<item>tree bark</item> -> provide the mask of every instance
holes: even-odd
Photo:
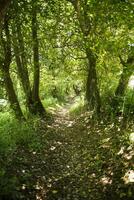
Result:
[[[36,114],[35,112],[34,105],[32,97],[32,93],[30,83],[28,71],[27,66],[27,62],[25,56],[24,44],[23,37],[21,31],[21,25],[20,27],[18,23],[16,20],[16,25],[13,25],[12,27],[13,37],[12,35],[13,41],[14,50],[15,56],[17,69],[19,78],[21,82],[25,96],[26,100],[26,105],[28,109],[31,114]]]
[[[86,96],[90,110],[94,110],[98,115],[100,113],[101,101],[98,85],[98,81],[96,69],[96,57],[94,53],[89,45],[89,41],[88,37],[91,33],[92,24],[90,19],[88,15],[87,6],[87,1],[85,0],[67,0],[70,1],[72,4],[77,14],[77,16],[81,30],[83,34],[83,39],[85,47],[85,52],[88,62],[88,74],[86,88]]]
[[[15,92],[12,80],[10,76],[10,74],[8,70],[6,69],[5,71],[6,64],[7,66],[6,62],[6,60],[3,65],[3,75],[4,79],[5,87],[7,94],[9,102],[11,107],[14,112],[15,116],[18,120],[24,120],[24,117],[21,109],[19,103],[17,96]]]
[[[115,91],[115,94],[112,100],[112,107],[113,107],[115,112],[117,112],[119,104],[120,103],[122,98],[124,95],[127,88],[128,84],[130,78],[133,73],[134,69],[134,56],[132,55],[130,55],[125,63],[125,61],[123,61],[123,60],[120,55],[120,61],[123,67],[123,69],[118,83],[117,87]]]
[[[7,7],[8,8],[11,1],[12,0],[0,0],[0,24],[1,24],[4,18],[6,11]]]
[[[88,74],[86,88],[86,96],[88,103],[90,109],[96,111],[99,115],[100,111],[101,103],[99,91],[97,81],[96,64],[96,58],[93,53],[90,49],[91,48],[87,48],[86,51],[86,53],[88,61]]]
[[[39,89],[40,75],[40,71],[39,54],[39,46],[37,30],[37,14],[36,1],[34,0],[32,6],[32,31],[33,47],[33,53],[34,69],[34,74],[33,87],[32,91],[34,104],[35,104],[36,111],[39,115],[43,115],[45,114],[45,110],[39,96]]]
[[[21,109],[19,103],[17,96],[14,89],[12,79],[11,79],[9,70],[11,61],[11,43],[9,31],[8,27],[8,23],[5,18],[4,27],[6,38],[6,40],[2,39],[4,48],[4,54],[5,56],[3,61],[2,62],[2,72],[4,80],[4,83],[7,94],[11,108],[12,108],[17,119],[20,120],[24,119],[24,117]]]
[[[134,67],[134,55],[133,57],[132,55],[128,57],[127,62],[124,62],[120,56],[120,59],[121,63],[123,66],[123,70],[121,74],[121,77],[120,77],[118,85],[115,92],[115,96],[120,97],[122,97],[123,96],[125,92],[130,78],[133,73]]]

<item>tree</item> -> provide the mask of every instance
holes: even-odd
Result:
[[[100,103],[101,105],[100,99],[100,95],[98,86],[98,82],[96,70],[96,62],[97,58],[95,54],[92,49],[92,43],[89,39],[91,36],[92,38],[92,26],[94,26],[94,24],[92,24],[92,21],[90,17],[89,16],[89,12],[88,8],[89,6],[88,1],[78,0],[73,0],[75,1],[70,0],[70,1],[74,7],[75,10],[77,14],[77,18],[79,22],[80,27],[83,34],[83,40],[85,48],[85,52],[88,62],[88,74],[86,88],[86,96],[90,110],[93,110],[98,113],[100,112]]]
[[[35,109],[38,114],[43,115],[45,114],[45,110],[40,99],[39,94],[39,89],[40,75],[40,71],[39,54],[39,44],[38,40],[37,25],[38,27],[37,20],[37,4],[36,0],[32,1],[32,31],[33,50],[33,56],[34,70],[34,74],[33,87],[32,92],[34,104]]]
[[[12,31],[13,57],[10,70],[11,74],[14,70],[18,76],[17,83],[21,82],[22,88],[18,90],[21,94],[21,98],[23,98],[30,113],[44,115],[45,111],[42,104],[41,99],[52,94],[60,99],[59,96],[65,94],[67,86],[74,95],[73,85],[82,84],[86,86],[82,92],[82,95],[85,91],[89,109],[99,114],[101,106],[101,100],[100,95],[103,98],[104,93],[108,93],[112,84],[112,94],[121,92],[121,86],[116,91],[116,83],[118,85],[118,81],[122,70],[122,75],[128,80],[127,76],[125,72],[126,66],[123,71],[122,66],[119,61],[119,54],[126,65],[131,62],[123,52],[124,47],[128,44],[130,32],[128,30],[131,25],[131,21],[127,24],[127,19],[132,18],[131,10],[128,1],[107,1],[105,0],[101,2],[98,0],[69,0],[59,1],[55,0],[47,1],[31,1],[13,0],[10,9],[10,15],[11,21],[10,26]],[[125,12],[127,11],[128,17],[125,18]],[[126,71],[131,71],[128,66]],[[106,74],[103,73],[106,67]],[[122,81],[120,85],[123,86]],[[49,79],[51,81],[45,81]],[[109,84],[109,89],[107,86]],[[55,92],[58,94],[53,94]]]
[[[37,28],[37,24],[33,25],[31,18],[33,18],[32,5],[30,5],[30,10],[27,11],[25,4],[23,4],[17,0],[14,0],[14,2],[10,11],[16,13],[16,15],[11,24],[12,28],[12,38],[14,50],[15,60],[16,60],[17,72],[19,78],[25,95],[26,101],[26,105],[28,109],[31,114],[36,114],[43,115],[45,114],[45,110],[40,100],[39,95],[39,65],[38,56],[39,52],[38,51],[38,47]],[[36,68],[34,75],[33,87],[34,87],[33,91],[32,92],[32,87],[30,81],[28,67],[28,57],[26,54],[26,49],[25,42],[26,38],[22,29],[25,29],[26,32],[29,32],[29,28],[28,30],[26,26],[25,28],[25,21],[28,16],[31,21],[32,25],[31,24],[32,33],[30,38],[28,38],[30,41],[33,40],[33,63],[35,64],[29,63],[33,66],[34,70]],[[19,12],[22,8],[24,9],[23,14],[25,14],[25,17],[20,15]],[[30,47],[28,47],[28,48],[32,54]]]
[[[24,41],[24,37],[22,33],[22,22],[20,16],[18,12],[20,8],[18,5],[18,1],[16,0],[14,0],[14,2],[12,10],[13,11],[16,13],[16,17],[13,20],[11,24],[12,30],[12,35],[13,47],[15,58],[17,69],[17,73],[19,78],[25,95],[26,101],[26,105],[28,109],[31,114],[36,114],[35,112],[34,105],[32,97],[32,92],[29,77],[26,54]],[[22,20],[24,20],[23,18]]]
[[[128,57],[126,62],[123,60],[121,56],[120,57],[120,61],[123,67],[123,69],[120,77],[119,82],[116,89],[115,94],[116,97],[119,98],[117,97],[122,97],[124,94],[128,84],[130,78],[133,73],[134,69],[134,55],[129,55],[129,57]]]
[[[35,114],[33,101],[32,97],[32,93],[30,84],[29,75],[27,67],[27,61],[25,55],[25,49],[24,45],[23,36],[21,30],[21,26],[19,24],[19,20],[17,17],[16,23],[12,25],[12,37],[14,50],[16,63],[17,68],[18,76],[21,82],[23,90],[25,94],[26,101],[26,105],[28,109],[31,114]]]
[[[4,56],[3,60],[1,57],[1,69],[4,81],[4,83],[7,94],[11,108],[12,108],[17,119],[21,120],[25,118],[24,117],[20,107],[19,102],[17,98],[17,96],[15,92],[12,80],[10,76],[10,72],[9,72],[11,60],[11,42],[7,18],[5,18],[4,23],[4,27],[5,35],[6,39],[2,38],[2,40],[4,51]]]

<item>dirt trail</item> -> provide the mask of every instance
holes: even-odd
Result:
[[[106,200],[119,199],[123,200],[128,198],[129,194],[130,194],[129,200],[133,200],[134,188],[130,187],[124,183],[130,181],[128,175],[127,175],[130,170],[130,166],[133,159],[134,154],[132,153],[132,149],[126,150],[128,149],[128,145],[122,136],[123,134],[118,125],[110,124],[96,123],[98,124],[92,124],[92,120],[89,119],[89,113],[82,114],[79,118],[73,119],[69,116],[69,111],[70,105],[56,109],[55,120],[53,126],[53,133],[57,134],[57,138],[52,144],[52,160],[57,160],[57,154],[58,156],[59,164],[53,166],[53,170],[55,177],[59,177],[52,180],[52,188],[48,191],[47,195],[47,199],[58,200],[62,199],[69,200],[75,199],[80,200],[100,200],[104,199]]]
[[[73,125],[75,121],[75,120],[70,117],[70,115],[69,111],[72,105],[73,104],[69,104],[69,103],[63,106],[58,106],[57,109],[53,110],[52,115],[53,113],[54,119],[53,127],[55,127],[59,128],[59,132],[60,130],[61,129],[65,129],[73,126]]]
[[[128,195],[130,195],[129,200],[133,200],[134,192],[134,188],[124,184],[125,180],[125,174],[130,168],[133,162],[133,158],[132,149],[127,150],[128,144],[123,140],[122,133],[117,127],[112,124],[92,124],[89,118],[89,113],[84,113],[77,118],[71,118],[69,115],[69,110],[71,105],[68,104],[63,107],[59,107],[55,110],[53,110],[54,121],[46,127],[47,129],[42,130],[42,149],[38,152],[33,151],[33,155],[31,157],[27,155],[28,158],[25,164],[25,170],[26,174],[29,178],[23,184],[27,185],[28,189],[24,195],[24,199],[56,200],[71,200],[75,199],[80,200],[110,200],[114,199],[123,200],[128,199]],[[22,176],[22,170],[20,170],[20,176]],[[24,162],[22,168],[24,172]],[[29,183],[33,183],[30,186]]]

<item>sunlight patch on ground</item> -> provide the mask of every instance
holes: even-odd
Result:
[[[36,195],[36,200],[41,200],[45,199],[47,190],[44,184],[45,183],[43,183],[39,181],[37,181],[35,188],[37,192]]]
[[[102,140],[102,142],[101,147],[104,148],[110,148],[110,139],[112,138],[108,137],[110,138],[106,138]]]
[[[132,183],[133,182],[134,184],[134,170],[130,170],[126,172],[124,177],[123,178],[123,179],[125,183],[125,184]]]
[[[123,155],[123,157],[127,160],[131,160],[132,159],[134,155],[134,151],[132,149],[130,152]]]
[[[111,181],[110,177],[105,176],[103,177],[102,177],[100,181],[103,185],[112,184],[112,179]]]
[[[70,123],[69,121],[67,127],[72,127],[74,123],[74,121],[70,121]]]
[[[130,142],[133,143],[134,143],[134,132],[132,132],[129,137]]]
[[[56,147],[55,146],[51,146],[50,150],[52,151],[56,149]]]
[[[124,152],[125,147],[121,147],[118,153],[116,154],[118,155],[122,155]]]

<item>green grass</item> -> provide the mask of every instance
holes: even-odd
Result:
[[[14,145],[13,146],[20,144],[23,145],[28,145],[28,144],[33,142],[34,138],[38,136],[38,134],[35,130],[36,126],[38,122],[38,119],[36,118],[33,119],[28,121],[29,122],[23,122],[21,123],[14,118],[11,114],[7,112],[8,113],[1,113],[0,116],[0,137],[1,143],[3,140],[3,145],[5,144],[6,147],[6,142],[10,147],[10,143]]]
[[[83,97],[77,97],[74,104],[72,104],[72,106],[70,108],[69,112],[71,116],[75,116],[81,114],[85,109],[85,102]]]
[[[26,150],[30,152],[37,151],[39,151],[41,147],[41,143],[38,128],[37,129],[39,120],[35,118],[30,121],[23,123],[18,122],[9,112],[4,112],[6,113],[0,113],[0,187],[1,195],[9,194],[15,192],[13,191],[17,186],[17,180],[15,176],[15,175],[9,173],[9,166],[13,167],[12,168],[16,167],[14,163],[14,156],[16,160],[17,158],[15,156],[18,151]],[[25,159],[25,157],[21,158],[21,156],[17,159]]]
[[[43,100],[43,104],[45,108],[45,109],[49,109],[49,107],[56,107],[57,104],[59,104],[58,100],[55,98],[49,97]]]

